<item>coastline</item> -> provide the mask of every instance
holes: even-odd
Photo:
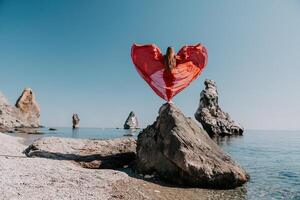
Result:
[[[127,178],[125,173],[109,170],[91,170],[82,168],[70,162],[39,158],[28,158],[21,152],[27,147],[22,142],[21,138],[11,136],[0,133],[0,140],[2,144],[0,148],[0,175],[2,180],[1,183],[1,199],[83,199],[87,198],[92,199],[109,199],[111,195],[112,189],[111,184],[114,184],[116,181]]]
[[[130,172],[126,171],[111,170],[105,169],[85,169],[76,164],[71,161],[61,160],[55,160],[43,158],[28,158],[22,152],[27,147],[24,143],[24,139],[18,137],[0,133],[0,140],[2,144],[0,147],[0,175],[2,180],[0,189],[1,199],[95,199],[137,199],[192,199],[211,199],[215,198],[228,199],[246,199],[246,192],[243,187],[232,190],[213,190],[193,188],[180,188],[161,183],[155,183],[145,180]]]

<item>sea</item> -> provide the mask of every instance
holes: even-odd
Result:
[[[223,137],[215,140],[223,150],[227,152],[236,161],[250,174],[250,181],[243,186],[244,190],[243,199],[252,200],[268,200],[272,199],[293,200],[300,200],[300,131],[285,131],[251,130],[246,130],[243,136],[229,137]],[[27,144],[41,137],[50,136],[77,138],[100,139],[107,139],[125,137],[137,137],[140,130],[129,130],[110,128],[80,128],[76,129],[68,128],[59,128],[55,131],[50,131],[45,128],[40,130],[45,134],[39,135],[28,135],[24,136]]]

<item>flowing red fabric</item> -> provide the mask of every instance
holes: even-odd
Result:
[[[172,71],[166,69],[164,56],[161,52],[159,48],[152,44],[146,45],[139,45],[133,44],[131,51],[131,56],[134,64],[138,72],[145,81],[146,81],[156,94],[167,101],[170,101],[173,97],[184,89],[194,80],[198,77],[206,65],[208,56],[205,47],[200,44],[182,47],[179,51],[176,56],[176,67],[171,70]]]

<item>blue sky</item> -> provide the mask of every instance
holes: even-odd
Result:
[[[164,101],[154,94],[150,88],[138,75],[131,61],[130,50],[132,43],[155,43],[164,53],[168,45],[178,50],[185,44],[203,43],[208,50],[209,59],[208,64],[202,75],[187,88],[172,100],[187,116],[193,116],[198,105],[199,97],[205,78],[214,79],[218,84],[220,105],[235,119],[249,129],[300,129],[300,77],[300,2],[291,0],[287,1],[240,1],[236,0],[224,1],[171,1],[109,0],[105,1],[61,0],[0,0],[0,66],[1,72],[0,89],[13,104],[24,87],[31,87],[35,92],[42,111],[41,116],[42,123],[49,126],[70,126],[72,113],[77,112],[81,119],[81,125],[88,127],[121,127],[129,112],[134,109],[143,127],[153,122],[160,106]]]

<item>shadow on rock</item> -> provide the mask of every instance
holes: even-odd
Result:
[[[136,147],[136,140],[129,138],[124,139],[104,140],[92,140],[76,139],[66,138],[50,137],[42,138],[36,141],[24,150],[25,155],[29,157],[39,157],[51,159],[64,160],[74,161],[80,164],[82,167],[96,169],[116,169],[124,167],[124,165],[131,165],[134,161],[136,157],[135,149]]]
[[[151,196],[152,199],[165,200],[173,200],[178,199],[182,200],[215,199],[230,200],[234,199],[239,200],[247,200],[247,190],[245,186],[243,186],[233,189],[229,189],[224,190],[218,189],[207,189],[192,187],[183,186],[170,183],[162,179],[156,175],[145,175],[139,174],[131,168],[126,168],[124,169],[120,169],[120,171],[124,172],[134,179],[131,184],[126,183],[126,184],[122,183],[122,182],[117,185],[118,188],[124,188],[124,191],[137,191],[142,192],[148,196]]]

